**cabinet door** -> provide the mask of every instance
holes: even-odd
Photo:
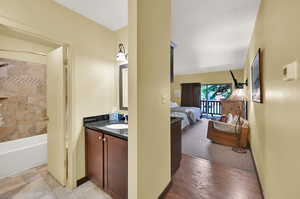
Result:
[[[108,135],[104,135],[104,149],[105,153],[104,158],[105,162],[104,166],[105,176],[104,175],[105,183],[105,191],[111,195],[115,199],[128,199],[128,141],[117,138]]]
[[[172,176],[174,175],[180,166],[182,151],[182,147],[181,143],[182,139],[181,124],[181,120],[171,124],[171,172]]]
[[[88,129],[86,129],[85,139],[86,141],[85,146],[86,144],[86,174],[92,182],[93,182],[97,185],[102,188],[104,188],[104,173],[103,166],[104,162],[103,151],[103,134],[99,132]]]

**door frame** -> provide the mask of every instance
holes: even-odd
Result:
[[[73,143],[74,137],[73,139],[72,132],[74,132],[74,127],[73,123],[74,119],[74,105],[73,107],[74,101],[74,93],[72,83],[75,76],[73,64],[75,59],[72,46],[66,42],[65,42],[50,38],[50,37],[36,30],[29,26],[20,23],[6,17],[0,16],[0,26],[6,30],[25,36],[29,38],[35,39],[35,41],[43,42],[44,44],[52,46],[56,49],[63,46],[66,50],[66,54],[64,57],[64,66],[65,70],[67,70],[65,79],[66,89],[65,93],[66,95],[66,135],[65,133],[66,138],[66,142],[65,144],[67,152],[65,153],[67,154],[66,161],[67,161],[66,166],[67,171],[66,172],[66,186],[70,188],[76,188],[76,149]]]

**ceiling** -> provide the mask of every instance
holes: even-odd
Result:
[[[249,45],[254,27],[256,18],[258,11],[260,0],[191,0],[187,1],[179,0],[173,0],[172,7],[172,40],[178,45],[175,51],[175,74],[186,74],[202,72],[222,71],[230,69],[237,69],[243,67]]]
[[[128,0],[53,0],[56,2],[94,21],[114,31],[118,29],[127,25],[128,23]]]
[[[187,74],[203,72],[222,71],[230,69],[238,69],[243,67],[250,41],[259,7],[260,0],[190,0],[186,1],[182,0],[172,0],[172,39],[177,45],[175,52],[175,74]],[[72,10],[112,30],[120,29],[128,24],[128,0],[56,0],[55,1]]]

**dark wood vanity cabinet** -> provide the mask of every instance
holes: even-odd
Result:
[[[86,129],[85,141],[86,153],[86,174],[92,182],[96,184],[98,186],[103,189],[104,187],[104,166],[103,168],[104,162],[104,145],[102,140],[104,135],[101,133],[88,129]]]
[[[171,125],[171,175],[173,176],[176,172],[180,166],[182,151],[182,136],[181,125],[181,121],[180,119],[176,119],[178,120],[172,122]]]
[[[104,169],[105,173],[104,177],[105,181],[105,186],[104,190],[108,193],[115,199],[128,199],[128,142],[119,138],[113,137],[105,134],[104,139],[106,139],[104,143]]]
[[[123,139],[108,135],[100,131],[96,131],[86,128],[85,133],[86,161],[86,174],[88,178],[107,193],[112,196],[113,199],[128,199],[128,141]],[[176,119],[171,122],[171,171],[172,177],[180,166],[181,158],[181,119]]]
[[[128,199],[128,141],[118,138],[96,131],[86,129],[86,133],[85,137],[86,143],[86,173],[88,178],[106,192],[111,195],[113,199]]]

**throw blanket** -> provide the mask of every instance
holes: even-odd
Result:
[[[229,133],[233,133],[234,135],[235,131],[235,125],[233,125],[231,124],[218,121],[213,121],[214,127],[215,129]]]
[[[171,117],[175,117],[183,119],[180,121],[182,121],[181,124],[181,129],[183,129],[188,126],[190,125],[189,119],[188,119],[186,114],[185,113],[177,112],[171,112]]]
[[[201,114],[201,112],[200,108],[192,107],[175,107],[170,109],[172,110],[170,111],[174,112],[178,112],[187,114],[187,116],[192,123],[193,121],[193,123],[199,120],[200,120]]]

